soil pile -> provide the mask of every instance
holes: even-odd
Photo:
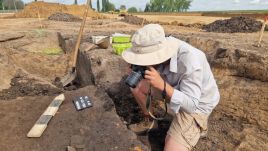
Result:
[[[82,19],[71,14],[66,13],[62,13],[58,12],[54,14],[53,14],[47,18],[50,20],[60,21],[69,22],[77,22],[82,20]]]
[[[213,32],[228,33],[238,33],[236,32],[245,33],[250,33],[259,31],[261,28],[262,24],[260,21],[256,21],[256,19],[252,19],[254,18],[239,16],[241,17],[233,17],[230,19],[222,20],[218,20],[214,22],[203,27],[203,29],[209,32]]]
[[[46,18],[57,12],[59,12],[71,14],[77,16],[83,16],[84,11],[85,9],[85,5],[67,5],[56,3],[37,2],[31,2],[33,3],[29,3],[24,9],[24,10],[14,15],[17,17],[26,18],[34,18],[38,17],[38,11],[41,18]],[[92,10],[90,9],[88,13],[88,17],[98,18],[100,15]]]
[[[0,100],[5,100],[14,99],[18,97],[29,96],[50,96],[56,94],[58,94],[62,92],[60,89],[53,87],[51,85],[38,82],[38,80],[31,78],[30,78],[26,75],[25,74],[17,73],[13,79],[12,78],[10,85],[12,86],[8,89],[4,89],[3,91],[0,91]]]
[[[132,24],[139,25],[148,24],[149,23],[146,19],[131,15],[126,15],[122,21]]]

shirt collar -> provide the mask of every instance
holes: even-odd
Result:
[[[169,71],[175,73],[177,73],[177,69],[178,71],[177,67],[178,61],[177,63],[178,59],[177,61],[178,53],[178,51],[170,60]]]
[[[179,48],[178,46],[177,51],[174,56],[171,57],[169,67],[170,68],[166,67],[166,69],[165,73],[167,74],[168,72],[168,68],[169,70],[169,71],[173,73],[177,73],[178,71],[178,67],[177,69],[178,63],[178,54],[180,51],[182,45],[182,41],[178,39],[177,39],[179,44]]]
[[[177,55],[178,57],[177,53],[170,59],[170,63],[167,65],[162,64],[158,69],[158,71],[164,75],[168,75],[170,72],[175,73],[177,73]]]
[[[178,71],[178,67],[177,69],[178,63],[178,54],[181,48],[182,43],[183,42],[177,39],[180,44],[178,48],[177,47],[177,51],[174,55],[174,56],[171,57],[169,65],[162,65],[159,69],[160,72],[161,70],[163,75],[167,75],[171,72],[173,73],[177,73]]]

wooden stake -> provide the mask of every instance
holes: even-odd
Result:
[[[262,26],[260,33],[259,40],[257,46],[260,47],[261,47],[261,43],[263,36],[265,28],[267,22],[267,18],[265,18],[265,19]]]
[[[40,25],[41,30],[43,27],[41,20],[40,14],[39,7],[37,7],[38,13],[38,18]]]
[[[143,27],[145,20],[145,19],[144,17],[141,25]]]

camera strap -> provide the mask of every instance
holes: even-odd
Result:
[[[150,112],[152,111],[150,110],[152,106],[152,97],[151,86],[150,84],[149,90],[147,96],[146,104],[146,108],[150,116],[155,120],[164,120],[164,118],[167,114],[167,108],[166,97],[166,93],[164,89],[164,92],[162,93],[162,97],[165,105],[165,113],[163,117],[157,117],[153,115],[154,114]],[[165,84],[166,86],[166,83]]]

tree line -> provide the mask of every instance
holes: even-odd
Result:
[[[192,0],[150,0],[150,2],[146,4],[146,6],[144,10],[144,12],[184,12],[188,10],[191,5]],[[23,1],[21,0],[0,0],[0,9],[23,9],[24,5]],[[114,11],[116,8],[114,4],[108,0],[97,0],[97,11],[99,12],[103,12]],[[130,7],[127,11],[133,13],[138,12],[138,11],[136,7]],[[126,9],[126,6],[121,4],[120,9]],[[90,0],[89,4],[92,9],[92,0]],[[74,4],[77,4],[77,1],[79,0],[74,0]],[[33,0],[36,1],[38,0]],[[138,10],[141,11],[143,10]]]
[[[185,12],[190,8],[192,0],[150,0],[150,2],[146,4],[146,6],[144,10],[144,12]],[[113,10],[115,10],[115,5],[110,2],[108,1],[110,0],[102,0],[102,9],[100,9],[100,0],[97,0],[97,9],[98,11],[107,12]],[[127,10],[130,12],[138,12],[137,8],[136,7],[132,7]],[[122,5],[120,6],[125,6],[126,5]],[[119,8],[122,9],[121,7]]]
[[[188,10],[191,5],[192,0],[150,0],[150,3],[147,3],[145,8],[144,12],[184,12]]]
[[[21,0],[0,0],[0,10],[8,10],[23,9],[24,7],[24,2]]]

